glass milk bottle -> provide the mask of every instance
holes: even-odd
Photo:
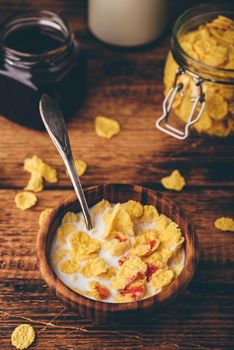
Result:
[[[165,28],[167,11],[167,0],[89,0],[89,8],[88,21],[91,32],[98,38],[106,43],[121,46],[136,46],[148,43],[154,40],[160,36]]]

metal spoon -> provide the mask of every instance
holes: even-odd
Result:
[[[43,93],[40,100],[39,105],[40,114],[47,131],[61,156],[63,160],[69,175],[75,191],[81,206],[85,221],[87,229],[89,230],[93,228],[90,213],[84,194],[75,166],[73,157],[68,136],[67,130],[61,109],[55,99]]]

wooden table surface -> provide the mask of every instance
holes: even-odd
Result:
[[[88,96],[82,109],[69,124],[69,131],[75,156],[86,161],[89,166],[87,172],[81,179],[84,186],[103,183],[132,183],[141,184],[166,194],[182,206],[196,225],[200,244],[200,260],[195,277],[183,296],[159,315],[134,325],[95,325],[81,318],[63,305],[48,289],[40,275],[35,252],[35,244],[38,227],[38,215],[43,208],[53,205],[72,192],[71,184],[65,174],[62,162],[46,133],[25,129],[0,116],[1,139],[0,144],[0,317],[0,350],[11,349],[10,335],[17,325],[27,322],[34,326],[38,336],[31,349],[158,349],[162,350],[193,349],[234,349],[233,315],[234,267],[234,233],[224,233],[214,228],[214,220],[221,216],[234,216],[234,151],[233,138],[223,139],[208,139],[194,135],[183,143],[161,133],[154,128],[155,119],[160,116],[162,99],[162,75],[165,58],[169,47],[170,30],[161,40],[143,49],[120,50],[109,47],[96,40],[88,31],[86,21],[86,1],[64,0],[16,1],[0,0],[0,20],[16,10],[41,8],[53,10],[64,15],[79,38],[89,58],[88,69]],[[44,191],[38,194],[39,202],[33,209],[23,212],[15,207],[14,196],[27,182],[29,176],[23,169],[23,160],[36,154],[58,169],[59,181],[56,185],[46,185]],[[115,118],[121,123],[122,133],[110,141],[99,138],[94,131],[94,118],[99,114]],[[176,193],[164,190],[159,181],[177,167],[185,177],[188,184],[182,192]],[[171,24],[180,12],[197,1],[180,0],[171,3]]]

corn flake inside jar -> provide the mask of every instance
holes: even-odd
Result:
[[[181,46],[185,53],[200,63],[207,65],[210,69],[210,73],[216,75],[216,70],[224,69],[218,72],[221,78],[227,76],[229,70],[234,70],[234,21],[229,17],[219,16],[212,21],[202,24],[196,29],[180,35],[178,39]],[[226,137],[234,132],[234,85],[209,82],[205,81],[202,85],[206,103],[204,112],[199,121],[192,126],[197,132],[219,137]],[[177,94],[172,108],[177,116],[186,124],[194,104],[194,99],[199,95],[199,89],[191,75],[186,73],[180,75],[177,82],[183,84],[183,89]],[[164,74],[165,94],[172,88],[174,81],[175,73],[179,67],[170,51],[167,58]],[[200,107],[197,107],[196,112],[199,113]]]
[[[91,208],[91,213],[95,229],[88,231],[83,224],[81,213],[67,212],[62,219],[53,240],[50,255],[51,264],[55,272],[62,282],[74,291],[91,299],[117,303],[129,302],[146,298],[159,292],[176,278],[183,269],[184,263],[184,250],[183,246],[184,238],[178,225],[169,218],[159,213],[153,205],[143,205],[136,201],[131,200],[125,203],[119,203],[113,204],[104,199]]]

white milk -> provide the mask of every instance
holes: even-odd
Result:
[[[152,41],[160,36],[164,30],[167,19],[167,0],[89,0],[88,21],[89,27],[92,33],[98,38],[107,43],[122,46],[135,46],[144,44]]]

